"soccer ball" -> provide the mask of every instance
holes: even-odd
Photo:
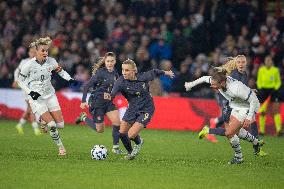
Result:
[[[91,155],[92,159],[97,160],[102,160],[106,159],[108,154],[107,152],[107,148],[103,145],[95,145],[91,150]]]

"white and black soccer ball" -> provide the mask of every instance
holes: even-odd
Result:
[[[91,155],[92,159],[97,160],[102,160],[106,159],[108,154],[107,152],[107,148],[103,145],[95,145],[91,150]]]

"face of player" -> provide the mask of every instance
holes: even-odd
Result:
[[[109,56],[107,56],[105,60],[105,67],[106,67],[108,71],[113,71],[114,67],[116,63],[116,61],[115,57]]]
[[[245,57],[243,56],[239,57],[236,59],[236,66],[238,71],[242,73],[244,73],[246,69],[247,61]]]
[[[133,66],[130,64],[122,64],[122,74],[124,78],[125,79],[130,80],[134,80],[135,78],[135,74],[136,74],[134,66]]]
[[[49,47],[48,45],[40,45],[39,47],[38,45],[36,56],[38,61],[39,60],[41,62],[45,60],[46,59],[48,55],[48,51]]]
[[[29,54],[29,58],[32,58],[36,56],[36,52],[37,52],[35,47],[31,47],[33,48],[30,48],[28,54]]]
[[[221,83],[217,81],[212,79],[211,84],[211,88],[215,90],[221,89],[225,89],[226,84],[225,81],[221,82]]]
[[[273,63],[272,58],[270,57],[266,57],[265,60],[265,66],[269,68],[272,67]]]

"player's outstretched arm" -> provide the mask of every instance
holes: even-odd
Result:
[[[211,76],[204,76],[191,82],[185,82],[185,86],[184,84],[186,91],[190,91],[191,89],[197,85],[204,83],[211,83]]]
[[[89,107],[88,103],[86,102],[87,94],[90,88],[94,86],[99,82],[99,77],[98,75],[99,71],[97,74],[92,76],[90,80],[84,85],[83,90],[82,101],[80,105],[81,109],[86,109],[84,108]]]
[[[172,78],[174,77],[174,73],[170,70],[171,71],[167,71],[156,69],[152,69],[152,70],[145,72],[141,73],[140,78],[143,80],[147,81],[151,81],[155,79],[157,77],[162,76],[160,75],[165,75],[170,77]]]

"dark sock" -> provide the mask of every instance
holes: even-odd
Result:
[[[224,123],[224,121],[223,116],[219,116],[221,117],[218,117],[218,123],[216,124],[216,128],[222,127]]]
[[[137,135],[134,139],[130,139],[135,142],[136,146],[137,145],[141,143],[141,139],[139,135]]]
[[[87,124],[88,125],[95,130],[96,130],[96,125],[93,120],[87,117],[86,119],[85,117],[85,121]]]
[[[209,134],[213,134],[223,136],[225,136],[225,130],[226,129],[222,128],[218,127],[220,128],[210,128],[209,130]]]
[[[112,133],[113,141],[113,145],[118,145],[119,143],[120,133],[119,135],[120,126],[114,125],[112,127]]]
[[[253,122],[251,125],[251,134],[256,138],[258,138],[258,128],[256,122]]]
[[[120,138],[125,148],[128,152],[129,155],[131,153],[133,149],[132,150],[131,142],[127,134],[120,133]]]

